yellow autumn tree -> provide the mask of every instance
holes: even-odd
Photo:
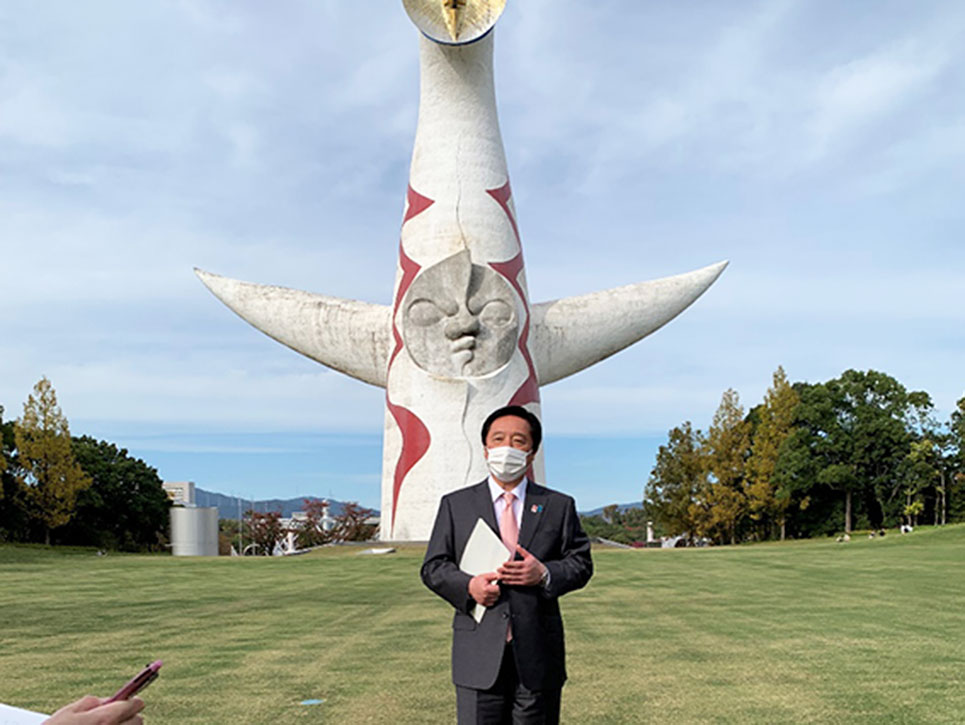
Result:
[[[78,494],[91,484],[91,480],[74,459],[68,422],[57,403],[56,394],[49,380],[44,376],[35,386],[24,405],[22,417],[15,423],[14,437],[20,463],[19,481],[24,487],[26,501],[31,515],[42,523],[45,533],[45,543],[50,545],[50,531],[67,523],[73,515]]]
[[[720,542],[726,540],[736,544],[737,525],[746,508],[746,498],[743,488],[746,460],[750,443],[750,425],[744,418],[744,411],[736,391],[729,388],[723,395],[704,442],[704,457],[709,477],[698,493],[691,507],[691,515],[695,522],[698,535],[708,537]]]
[[[6,471],[7,465],[5,453],[3,449],[3,443],[2,428],[4,407],[0,404],[0,474],[2,474]],[[2,485],[0,485],[0,500],[2,500],[4,496],[4,490]]]
[[[707,483],[707,467],[704,460],[704,436],[700,430],[694,430],[688,420],[683,425],[675,427],[669,431],[667,444],[659,447],[652,472],[644,493],[644,508],[653,519],[671,535],[684,534],[691,540],[697,535],[697,526],[693,516],[694,502]]]
[[[744,492],[747,500],[749,518],[756,522],[765,522],[769,517],[779,525],[781,541],[785,539],[786,513],[791,497],[779,495],[774,476],[781,446],[792,431],[794,411],[799,402],[799,397],[789,382],[783,369],[780,365],[773,375],[771,387],[766,392],[763,404],[759,409],[759,423],[753,439],[751,454],[747,461]]]

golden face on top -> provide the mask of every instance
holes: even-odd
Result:
[[[423,33],[436,42],[448,44],[462,44],[471,42],[481,37],[495,24],[505,7],[506,0],[403,0],[404,6],[410,18]]]

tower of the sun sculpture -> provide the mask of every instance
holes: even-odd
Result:
[[[493,27],[505,3],[467,0],[403,0],[410,17],[420,30],[420,105],[401,233],[393,305],[385,306],[283,288],[238,281],[196,270],[203,283],[238,315],[269,336],[316,361],[386,391],[381,538],[385,540],[427,540],[441,495],[486,477],[479,431],[486,414],[503,404],[521,404],[539,415],[539,387],[584,369],[648,335],[681,313],[715,281],[726,265],[725,261],[682,275],[539,304],[529,303],[520,238],[497,116],[492,71]],[[534,462],[534,479],[543,480],[542,455]]]

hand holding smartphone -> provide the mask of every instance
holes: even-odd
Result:
[[[144,689],[159,676],[159,671],[163,663],[160,659],[148,665],[124,685],[113,695],[105,701],[105,704],[129,699]]]

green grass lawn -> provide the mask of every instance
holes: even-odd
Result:
[[[422,548],[409,547],[387,557],[358,556],[356,548],[325,549],[303,557],[259,559],[194,559],[159,556],[94,555],[91,551],[4,546],[0,548],[0,701],[45,712],[87,693],[108,694],[151,659],[165,659],[161,677],[145,694],[150,724],[453,723],[455,698],[449,680],[450,610],[419,583]],[[563,691],[563,721],[570,723],[962,723],[965,713],[965,525],[873,540],[796,542],[700,550],[594,551],[597,573],[586,589],[563,598],[570,679]],[[308,698],[325,699],[320,706],[299,705]]]

